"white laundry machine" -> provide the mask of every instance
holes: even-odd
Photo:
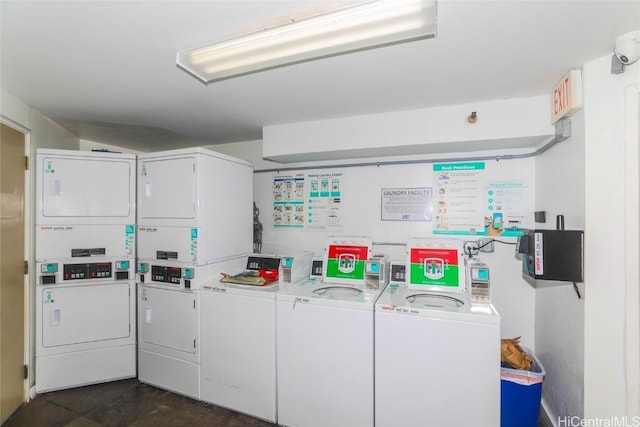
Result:
[[[464,268],[464,256],[460,242],[454,240],[425,239],[408,242],[407,283],[391,282],[375,303],[375,421],[377,426],[465,426],[492,427],[500,424],[500,317],[491,304],[484,303],[474,308],[467,290]]]
[[[136,367],[135,287],[133,277],[133,262],[129,260],[80,262],[76,259],[64,260],[37,264],[36,305],[36,355],[35,388],[38,393],[136,376]]]
[[[326,250],[322,280],[312,277],[276,294],[278,424],[289,426],[369,426],[374,425],[374,356],[373,305],[381,290],[373,291],[365,288],[365,264],[371,253],[371,240],[366,238],[347,238],[331,238]]]
[[[294,256],[277,256],[253,254],[247,258],[245,270],[279,270],[279,281],[263,286],[255,286],[220,282],[202,287],[201,296],[201,395],[202,400],[275,423],[277,419],[276,406],[276,353],[275,296],[278,291],[287,287],[294,281],[308,277],[311,269],[311,253],[307,252]]]
[[[40,392],[136,376],[136,337],[134,276],[136,235],[135,230],[135,181],[136,159],[134,155],[115,153],[38,149],[36,159],[36,231],[35,235],[36,273],[36,392]]]
[[[135,258],[136,188],[135,183],[136,157],[130,154],[44,149],[38,149],[36,159],[36,259],[40,261],[75,257],[98,256],[117,258],[123,257]]]
[[[201,148],[190,148],[138,155],[138,235],[139,349],[138,370],[141,381],[195,398],[200,400],[200,289],[211,280],[217,282],[221,272],[239,269],[252,249],[253,231],[253,166],[248,162]]]
[[[251,163],[202,148],[189,148],[138,155],[138,258],[148,260],[169,260],[197,265],[203,265],[241,255],[245,256],[252,252],[253,230],[253,167]]]

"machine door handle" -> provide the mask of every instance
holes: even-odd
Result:
[[[60,322],[61,318],[60,313],[60,308],[56,309],[50,310],[50,326],[60,326]]]

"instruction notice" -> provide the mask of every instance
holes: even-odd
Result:
[[[431,221],[433,208],[432,199],[432,188],[383,188],[381,191],[381,220],[386,221]]]
[[[343,204],[343,174],[340,172],[325,172],[321,173],[308,173],[308,200],[307,210],[308,214],[307,225],[309,229],[318,230],[338,230],[342,228],[343,218],[342,206]]]
[[[273,195],[274,199],[273,208],[273,223],[275,227],[288,228],[303,228],[305,224],[305,178],[304,174],[297,174],[292,176],[276,176],[273,180]]]
[[[299,173],[291,175],[278,175],[273,178],[273,223],[275,228],[311,229],[316,230],[338,230],[342,228],[342,183],[343,177],[341,172],[327,172],[323,173]]]
[[[434,234],[486,235],[491,237],[504,236],[520,236],[524,228],[530,228],[532,224],[531,213],[534,209],[530,183],[524,180],[491,180],[484,162],[470,162],[466,163],[433,164],[434,194],[433,198]]]
[[[433,164],[434,201],[433,211],[434,219],[433,234],[484,234],[485,230],[484,223],[484,206],[483,199],[485,162],[471,162],[467,163]]]

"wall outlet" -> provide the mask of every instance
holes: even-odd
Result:
[[[494,251],[494,239],[488,238],[480,238],[478,241],[478,247],[480,248],[480,252],[487,253],[493,253]]]

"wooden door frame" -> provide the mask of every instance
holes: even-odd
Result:
[[[34,347],[31,340],[35,340],[35,336],[31,331],[33,307],[31,301],[33,296],[30,279],[33,275],[34,261],[31,256],[31,226],[30,222],[31,214],[31,176],[34,163],[30,151],[31,145],[30,140],[31,132],[25,127],[0,114],[0,123],[9,127],[23,134],[24,140],[24,155],[29,157],[29,170],[25,170],[24,183],[24,204],[23,208],[24,216],[24,259],[28,260],[29,266],[27,274],[24,275],[23,286],[24,291],[23,324],[24,328],[23,333],[23,340],[24,344],[23,355],[23,362],[28,368],[28,373],[27,377],[23,382],[23,402],[28,402],[35,397],[35,387],[32,387],[34,375],[34,365],[33,361],[35,356],[31,351]]]

